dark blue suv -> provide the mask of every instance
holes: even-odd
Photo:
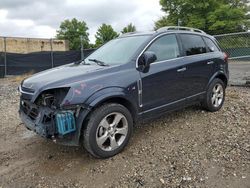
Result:
[[[221,51],[215,39],[198,29],[179,27],[166,27],[154,32],[144,33],[129,33],[121,36],[105,44],[82,61],[55,68],[36,74],[22,82],[19,88],[21,94],[19,114],[22,120],[27,128],[44,137],[52,139],[56,143],[75,146],[83,145],[93,156],[103,158],[110,157],[120,152],[127,144],[132,134],[133,128],[136,122],[158,116],[164,113],[194,104],[201,103],[204,108],[212,112],[217,111],[222,107],[225,96],[225,91],[228,81],[228,72],[227,55]]]

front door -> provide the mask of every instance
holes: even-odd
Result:
[[[183,66],[183,57],[180,57],[180,52],[178,42],[175,34],[167,34],[157,38],[145,51],[151,51],[156,54],[157,58],[156,62],[151,64],[148,72],[146,73],[141,72],[142,91],[141,98],[142,98],[141,103],[144,112],[149,112],[154,110],[163,108],[168,106],[168,104],[174,103],[185,98],[185,94],[183,91],[183,74],[185,70]]]

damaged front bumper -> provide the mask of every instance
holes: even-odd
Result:
[[[25,124],[26,128],[37,133],[39,135],[45,138],[51,139],[55,142],[63,145],[80,146],[79,140],[81,135],[81,130],[83,122],[89,111],[89,109],[81,106],[76,105],[66,109],[52,109],[48,107],[37,106],[28,100],[24,100],[20,99],[20,107],[19,112],[21,120]]]

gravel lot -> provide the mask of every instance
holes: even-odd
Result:
[[[19,97],[17,90],[18,83],[10,79],[0,79],[0,188],[11,187],[131,187],[231,187],[250,187],[250,88],[238,87],[229,87],[223,109],[215,113],[204,112],[199,106],[192,107],[166,115],[157,120],[139,125],[135,129],[133,137],[130,143],[122,153],[110,159],[102,160],[93,158],[81,148],[60,146],[44,139],[25,129],[21,123],[17,114]]]
[[[246,85],[250,86],[250,63],[249,61],[231,60],[230,61],[229,65],[230,73],[230,84],[233,85]]]

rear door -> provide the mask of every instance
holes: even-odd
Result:
[[[208,49],[202,37],[202,36],[195,34],[188,34],[184,33],[179,35],[183,48],[184,58],[185,65],[183,65],[186,69],[185,73],[183,75],[184,88],[186,96],[189,97],[198,96],[196,95],[202,94],[205,90],[208,83],[214,71],[214,63],[212,59],[210,58],[212,57],[210,53],[208,53]]]

